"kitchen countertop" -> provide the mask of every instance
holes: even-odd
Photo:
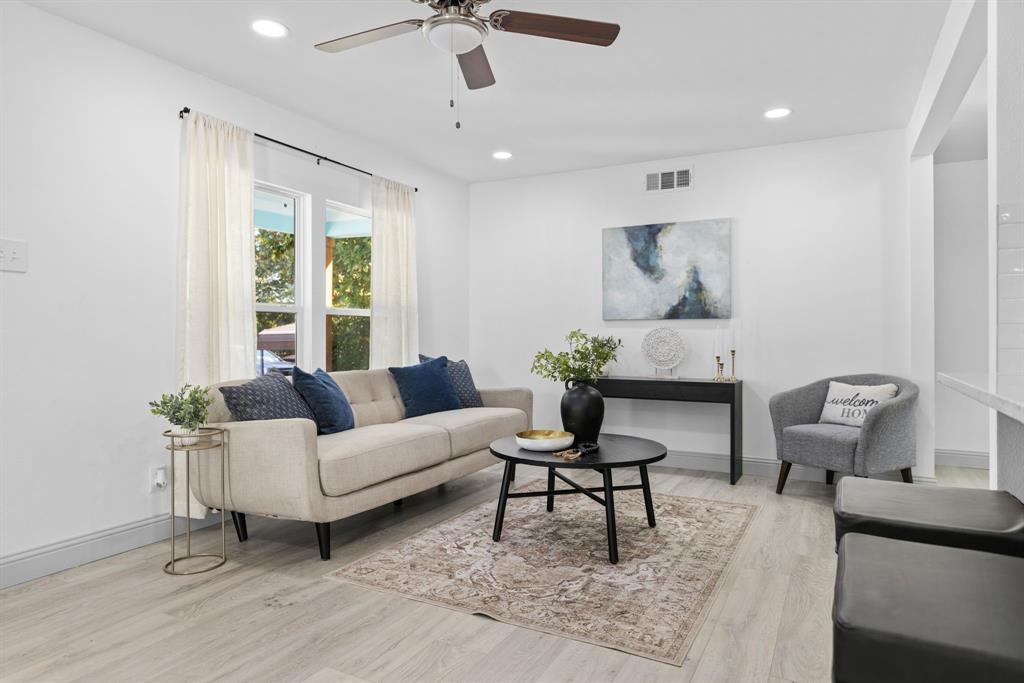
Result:
[[[1015,420],[1024,423],[1024,375],[1006,375],[979,373],[940,372],[935,375],[938,382],[990,407]]]

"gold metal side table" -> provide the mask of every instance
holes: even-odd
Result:
[[[225,514],[223,507],[226,503],[225,492],[225,472],[224,429],[208,427],[200,427],[194,435],[183,435],[167,430],[162,433],[171,440],[165,448],[171,452],[171,508],[170,512],[171,532],[170,540],[171,558],[163,567],[166,573],[176,575],[188,575],[206,572],[223,565],[226,561]],[[221,553],[192,553],[191,540],[191,517],[190,458],[201,457],[205,452],[218,449],[221,463]],[[175,459],[176,452],[185,452],[186,518],[186,553],[181,556],[176,556],[175,546],[176,530],[175,488],[176,481]],[[176,563],[196,558],[212,558],[217,560],[211,564],[195,569],[176,569]]]

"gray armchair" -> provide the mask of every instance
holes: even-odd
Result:
[[[782,494],[792,463],[826,469],[826,483],[833,484],[835,472],[866,476],[899,469],[905,482],[912,483],[911,469],[916,463],[916,407],[919,390],[914,383],[899,377],[877,374],[858,374],[828,378],[794,389],[777,394],[770,399],[769,406],[775,433],[777,456],[781,462],[777,493]],[[896,384],[899,389],[895,397],[872,408],[861,427],[818,423],[831,381],[860,385]]]

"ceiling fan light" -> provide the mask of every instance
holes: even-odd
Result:
[[[472,50],[481,45],[487,34],[487,29],[480,23],[471,19],[459,16],[437,16],[425,21],[423,27],[424,34],[430,43],[443,51],[456,54],[463,54]]]

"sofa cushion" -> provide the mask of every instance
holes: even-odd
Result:
[[[468,364],[466,360],[453,361],[449,359],[447,367],[452,384],[461,408],[484,407],[480,393],[476,387]],[[419,354],[420,362],[431,361],[432,357]]]
[[[406,417],[413,417],[460,408],[459,400],[456,395],[447,369],[448,359],[442,356],[432,360],[406,367],[390,367],[389,369],[396,382],[404,405]]]
[[[243,384],[231,386],[223,385],[218,387],[234,420],[241,421],[302,418],[316,421],[314,413],[292,385],[289,379],[279,373],[271,372]]]
[[[847,477],[841,480],[837,486],[834,507],[835,528],[837,544],[846,533],[858,533],[1024,557],[1024,504],[1005,491],[934,486],[913,486],[896,482]]]
[[[317,425],[319,434],[330,434],[354,428],[354,416],[348,401],[341,389],[328,373],[319,368],[312,374],[305,372],[296,366],[293,370],[293,385],[313,411]]]
[[[398,424],[419,425],[427,425],[443,429],[450,436],[451,446],[451,457],[460,457],[488,447],[490,443],[496,439],[513,435],[528,428],[527,415],[521,410],[513,408],[483,407],[446,411],[407,419]]]
[[[444,462],[450,455],[449,437],[445,430],[435,426],[401,423],[372,425],[318,437],[317,442],[321,487],[326,496],[339,496]]]
[[[396,422],[404,417],[404,407],[394,379],[386,369],[358,370],[328,373],[340,387],[348,399],[354,415],[356,428],[375,424]]]
[[[848,473],[854,472],[854,457],[860,434],[860,428],[833,424],[805,424],[786,427],[783,431],[783,459],[792,463],[821,467],[839,472]]]

